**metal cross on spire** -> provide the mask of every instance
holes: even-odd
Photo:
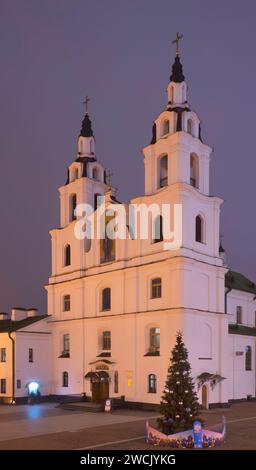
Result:
[[[172,44],[176,44],[176,56],[179,56],[180,52],[179,48],[179,44],[182,38],[183,38],[183,34],[180,34],[178,31],[176,34],[176,40],[175,38],[172,42]]]
[[[85,114],[88,114],[88,104],[90,100],[90,98],[86,95],[85,99],[84,99],[83,103],[85,106]]]

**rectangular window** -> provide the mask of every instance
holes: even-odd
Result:
[[[156,352],[160,350],[160,327],[150,328],[150,351],[152,352]]]
[[[105,350],[111,350],[111,332],[109,331],[105,331],[104,333],[103,331],[102,344],[102,349]]]
[[[21,389],[21,380],[19,379],[17,379],[17,389]]]
[[[1,379],[0,382],[0,392],[3,394],[7,393],[6,392],[6,379]]]
[[[148,393],[157,393],[157,379],[155,374],[150,374],[148,377]]]
[[[63,337],[63,353],[65,354],[69,354],[70,350],[70,335],[68,334],[64,334]]]
[[[162,278],[156,278],[151,281],[151,297],[152,299],[157,298],[161,298],[162,294],[161,279]]]
[[[70,311],[71,307],[71,300],[70,295],[65,295],[63,298],[63,311],[68,312],[66,311]]]
[[[111,308],[111,289],[109,288],[104,288],[102,292],[102,311],[110,310]]]
[[[6,348],[1,348],[0,351],[0,361],[2,362],[6,362]]]
[[[237,306],[236,311],[236,323],[238,324],[242,324],[242,308],[241,306]]]
[[[29,362],[32,363],[34,362],[33,357],[33,348],[29,348]]]

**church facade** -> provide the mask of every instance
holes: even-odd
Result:
[[[230,287],[224,286],[228,271],[220,245],[219,224],[222,200],[210,194],[209,183],[211,148],[202,142],[200,120],[187,102],[187,87],[178,53],[167,88],[167,101],[165,109],[155,119],[151,143],[143,149],[145,172],[145,195],[130,200],[130,204],[160,204],[182,204],[182,245],[176,250],[164,250],[161,236],[155,241],[153,231],[147,239],[117,239],[105,253],[100,239],[80,240],[73,235],[76,222],[74,209],[77,204],[88,203],[98,210],[95,202],[98,195],[106,195],[106,207],[109,203],[118,205],[115,190],[108,185],[104,168],[96,159],[95,142],[89,115],[85,114],[78,142],[78,154],[76,160],[69,166],[67,183],[59,189],[61,218],[60,228],[51,231],[52,243],[52,274],[46,287],[48,295],[48,312],[51,316],[53,368],[52,373],[54,393],[84,393],[95,398],[124,396],[127,401],[159,404],[166,377],[170,354],[178,330],[182,330],[189,353],[194,378],[201,383],[200,399],[207,404],[226,403],[230,400],[255,396],[255,288],[253,284],[243,291],[236,291],[236,274],[229,274]],[[230,324],[240,325],[244,322],[248,326],[247,334],[236,334],[239,329],[231,328]],[[243,312],[243,318],[236,318],[236,309]],[[68,376],[68,388],[62,386]]]
[[[176,55],[167,89],[166,106],[154,120],[151,143],[143,149],[145,176],[145,194],[132,199],[129,204],[142,204],[149,208],[153,204],[168,204],[172,208],[176,204],[182,206],[182,243],[176,249],[166,250],[161,217],[151,215],[149,236],[143,239],[133,236],[128,224],[125,239],[105,240],[91,238],[79,239],[76,235],[77,209],[81,203],[93,206],[95,219],[101,208],[99,196],[105,196],[105,206],[120,207],[116,192],[108,181],[105,169],[96,157],[94,133],[88,111],[84,117],[80,134],[76,159],[69,165],[66,184],[59,188],[60,202],[60,226],[50,231],[52,243],[52,271],[47,285],[49,342],[49,378],[45,395],[85,395],[94,401],[122,397],[128,402],[143,404],[159,404],[165,383],[171,353],[177,331],[182,331],[200,401],[206,407],[219,404],[226,405],[231,401],[255,397],[256,286],[242,275],[228,270],[223,249],[220,244],[220,214],[222,199],[211,194],[209,185],[212,148],[202,141],[200,119],[188,104],[188,89],[179,55]],[[40,366],[33,379],[40,380]]]

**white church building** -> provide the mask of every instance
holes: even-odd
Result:
[[[38,381],[42,396],[80,395],[97,402],[109,397],[116,398],[121,397],[131,405],[159,404],[164,387],[172,349],[177,331],[181,329],[188,352],[194,380],[198,387],[199,402],[205,407],[219,405],[226,406],[234,400],[246,400],[255,396],[256,285],[242,275],[229,270],[226,264],[225,253],[220,243],[220,214],[222,199],[211,194],[209,185],[212,148],[202,141],[200,119],[190,107],[187,96],[188,88],[177,52],[167,88],[167,98],[165,107],[156,118],[154,122],[151,142],[143,150],[145,174],[145,189],[143,195],[132,199],[128,204],[160,204],[182,204],[182,244],[173,250],[165,250],[161,219],[158,215],[151,225],[159,228],[158,237],[152,227],[147,239],[136,239],[127,225],[127,238],[114,240],[78,239],[74,233],[77,222],[75,208],[86,202],[94,207],[94,217],[100,209],[98,195],[105,195],[106,210],[109,204],[120,206],[115,190],[108,180],[106,171],[96,157],[94,134],[88,112],[84,116],[78,142],[77,156],[68,168],[67,183],[59,188],[60,202],[60,226],[50,231],[52,243],[52,271],[46,288],[48,299],[48,316],[38,317],[35,342],[45,340],[31,374],[26,373],[29,365],[24,353],[23,380],[17,375],[7,374],[8,366],[0,361],[0,385],[5,378],[5,386],[0,388],[0,401],[27,396],[27,384],[29,380]],[[6,318],[0,321],[0,347],[12,347]],[[26,350],[31,349],[28,339],[19,348]],[[16,353],[14,363],[21,357]],[[41,329],[46,334],[40,336]]]

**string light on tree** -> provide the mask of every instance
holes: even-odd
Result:
[[[170,364],[168,371],[167,379],[163,393],[162,400],[160,404],[160,411],[163,416],[162,418],[158,420],[159,428],[168,434],[177,432],[192,428],[193,422],[199,415],[199,404],[197,400],[197,395],[195,391],[194,384],[190,372],[191,368],[188,359],[188,353],[183,341],[181,332],[178,332],[176,338],[176,343],[172,351]]]

